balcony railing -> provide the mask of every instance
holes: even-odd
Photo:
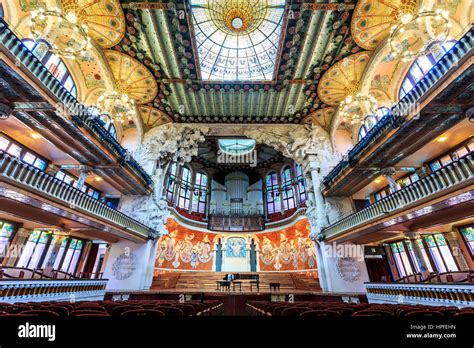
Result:
[[[7,179],[12,181],[29,190],[52,199],[57,200],[70,207],[98,217],[109,222],[118,227],[145,237],[148,237],[152,229],[116,210],[111,208],[72,186],[61,181],[49,174],[23,162],[1,151],[0,154],[0,179],[3,181]]]
[[[421,80],[417,82],[413,89],[402,98],[399,103],[393,106],[389,114],[383,117],[383,119],[379,122],[360,140],[348,154],[347,159],[342,160],[323,180],[323,185],[328,186],[338,178],[347,167],[353,166],[364,151],[373,143],[393,127],[399,127],[405,119],[401,116],[404,110],[410,110],[410,106],[415,105],[428,91],[431,88],[449,72],[451,68],[457,66],[458,62],[474,47],[474,29],[471,28],[453,47],[450,51],[445,54]]]
[[[378,218],[383,217],[399,209],[402,209],[432,195],[440,192],[459,184],[465,183],[474,179],[474,168],[473,155],[472,153],[467,156],[455,161],[408,186],[376,202],[356,213],[352,214],[322,230],[323,235],[327,238],[336,236],[349,230],[363,225]]]
[[[261,231],[265,229],[265,220],[263,215],[259,214],[244,215],[228,214],[210,214],[209,217],[208,229],[214,231],[237,231],[241,232],[248,231]]]
[[[3,18],[0,18],[0,44],[6,48],[17,58],[19,63],[27,68],[33,76],[35,76],[68,110],[73,115],[72,119],[75,123],[93,133],[118,159],[119,163],[127,167],[145,182],[146,186],[151,186],[153,182],[151,178],[145,171],[127,152],[116,140],[99,122],[88,110],[88,108],[83,105],[69,92],[62,85],[27,47],[23,45],[21,40],[9,29],[8,25]]]
[[[474,284],[459,283],[447,284],[437,283],[439,284],[407,283],[366,283],[367,297],[369,303],[383,303],[406,304],[416,304],[438,306],[447,306],[470,307],[474,306]]]
[[[105,290],[107,283],[106,279],[93,280],[87,279],[68,280],[60,279],[14,279],[10,280],[2,279],[0,282],[0,302],[10,303],[36,301],[66,301],[103,300],[105,295]]]

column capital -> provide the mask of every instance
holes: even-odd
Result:
[[[416,240],[421,238],[421,236],[420,234],[416,232],[412,232],[408,231],[409,232],[403,232],[403,233],[405,237],[406,238],[410,240]]]
[[[387,177],[388,176],[392,176],[398,171],[393,167],[385,167],[387,168],[382,168],[381,170],[381,174]]]

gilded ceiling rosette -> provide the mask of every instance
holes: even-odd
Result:
[[[88,25],[88,33],[92,39],[96,41],[102,48],[109,48],[119,43],[122,39],[125,33],[125,18],[120,4],[118,0],[103,0],[99,1],[91,0],[61,0],[61,5],[64,13],[75,13],[79,23]]]
[[[153,101],[158,91],[156,80],[147,68],[137,60],[125,54],[111,50],[106,50],[105,54],[109,63],[115,82],[117,91],[121,93],[126,94],[138,104],[145,104]]]
[[[402,17],[406,15],[412,15],[420,9],[421,0],[359,0],[352,16],[351,31],[355,42],[361,47],[368,50],[374,50],[383,40],[389,36],[391,27],[398,24],[402,21]]]
[[[348,96],[356,94],[358,92],[360,83],[364,72],[370,57],[368,52],[360,52],[347,57],[332,66],[322,77],[318,86],[318,96],[324,103],[332,106],[336,106]]]

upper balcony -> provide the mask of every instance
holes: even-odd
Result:
[[[323,180],[325,187],[323,193],[327,196],[349,196],[359,191],[370,183],[376,176],[380,175],[380,170],[387,167],[392,167],[455,125],[468,118],[468,110],[473,107],[473,101],[470,86],[474,77],[473,63],[474,29],[470,29],[436,65],[401,99],[399,103],[393,106],[388,114],[370,130],[348,154]]]
[[[337,239],[341,241],[350,240],[362,243],[368,243],[386,238],[392,234],[401,231],[413,231],[429,224],[434,225],[438,223],[447,222],[471,215],[474,211],[474,154],[470,154],[439,169],[425,177],[402,189],[397,191],[359,211],[346,217],[322,230],[322,233],[327,240]]]
[[[123,194],[147,194],[151,191],[152,179],[143,169],[102,125],[86,107],[77,101],[22,42],[12,31],[4,20],[0,17],[0,69],[2,73],[2,93],[0,93],[0,102],[6,105],[12,109],[11,115],[54,145],[60,151],[66,153],[81,165],[86,165],[97,169],[106,180]],[[8,119],[1,122],[9,122]]]

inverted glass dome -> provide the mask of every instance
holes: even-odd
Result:
[[[219,139],[218,142],[219,149],[223,152],[234,155],[243,154],[250,152],[254,150],[256,145],[256,141],[252,139]]]
[[[285,0],[234,0],[230,1],[218,0],[191,0],[193,23],[202,79],[207,80],[239,81],[256,80],[272,80],[282,27]]]

